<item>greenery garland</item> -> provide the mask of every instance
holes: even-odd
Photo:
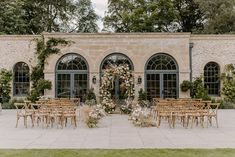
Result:
[[[122,65],[118,66],[114,65],[109,68],[105,69],[102,77],[101,78],[101,85],[100,89],[101,103],[105,109],[105,111],[109,113],[115,110],[115,105],[112,99],[111,94],[111,90],[113,87],[113,81],[115,77],[115,76],[119,76],[121,80],[123,80],[123,86],[126,90],[125,96],[126,94],[127,98],[133,98],[134,96],[134,79],[131,70],[130,70],[128,65],[124,64],[126,65]]]
[[[47,40],[46,42],[44,36],[41,37],[43,38],[38,39],[40,38],[35,39],[37,43],[36,50],[37,57],[38,61],[37,65],[34,67],[33,67],[31,75],[31,81],[33,82],[33,86],[29,96],[28,97],[29,100],[34,101],[38,100],[39,96],[42,94],[45,89],[51,89],[52,85],[50,81],[48,80],[44,80],[44,67],[46,63],[46,59],[51,55],[60,53],[62,51],[56,46],[65,46],[70,45],[71,41],[67,41],[61,38],[49,38],[48,42]]]
[[[229,64],[225,66],[225,73],[222,74],[222,78],[223,84],[222,93],[225,97],[226,100],[230,102],[235,102],[235,66],[233,64]]]
[[[0,95],[2,99],[2,101],[3,103],[8,102],[9,102],[9,101],[11,98],[10,94],[11,92],[11,84],[12,76],[12,72],[5,69],[1,69],[0,74]]]

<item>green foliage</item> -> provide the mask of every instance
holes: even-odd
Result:
[[[177,29],[178,32],[200,32],[202,31],[204,27],[203,23],[204,17],[204,15],[201,10],[198,2],[196,1],[198,0],[173,0],[174,6],[174,7],[176,10],[176,17],[175,21],[176,21],[178,26],[180,26]]]
[[[0,74],[0,95],[2,98],[2,102],[5,103],[9,101],[11,97],[10,96],[11,88],[12,72],[5,69],[1,69]]]
[[[51,82],[47,80],[42,79],[38,81],[37,84],[36,89],[37,89],[39,93],[43,93],[44,91],[44,90],[48,89],[46,90],[51,90],[52,86],[52,83]]]
[[[0,3],[0,34],[26,34],[27,32],[27,24],[25,20],[23,18],[24,13],[22,9],[23,3],[22,1],[18,0],[1,0]]]
[[[180,85],[180,87],[182,92],[187,92],[190,88],[191,90],[192,84],[190,81],[186,80],[184,80]]]
[[[31,76],[31,80],[33,83],[33,88],[31,91],[29,97],[28,95],[28,99],[32,101],[36,101],[39,97],[39,96],[43,94],[44,90],[48,89],[52,89],[51,88],[52,85],[50,81],[46,80],[44,80],[44,72],[43,74],[45,63],[46,65],[46,59],[51,55],[60,53],[60,48],[59,50],[58,46],[66,46],[70,44],[72,42],[59,38],[49,38],[49,40],[45,42],[45,40],[43,36],[41,39],[36,39],[37,43],[36,51],[38,62],[38,63],[34,68],[33,66]]]
[[[141,88],[139,92],[138,91],[139,94],[138,99],[139,103],[141,101],[146,101],[147,99],[147,93]]]
[[[96,100],[96,96],[94,92],[94,88],[90,88],[87,92],[86,96],[86,100]]]
[[[201,10],[203,13],[206,20],[204,25],[205,29],[204,28],[203,33],[213,33],[219,34],[226,33],[230,33],[235,31],[235,11],[234,9],[235,5],[235,1],[233,0],[196,0],[199,2]]]
[[[30,92],[30,93],[27,98],[29,100],[33,102],[37,101],[39,98],[40,94],[34,87]]]
[[[222,74],[222,80],[223,84],[222,93],[224,96],[227,102],[228,101],[233,102],[234,104],[235,100],[235,68],[233,64],[229,64],[225,66],[225,72],[226,73]]]
[[[75,7],[75,8],[72,15],[70,15],[71,20],[68,22],[63,23],[62,31],[69,32],[84,32],[89,33],[98,32],[98,27],[97,22],[99,18],[100,17],[96,14],[91,2],[91,0],[78,0],[80,1],[76,1],[74,5]]]
[[[90,0],[81,0],[77,1],[71,0],[58,0],[54,1],[50,0],[0,0],[0,34],[40,34],[43,32],[59,32],[57,31],[66,32],[77,32],[75,31],[84,32],[94,32],[98,30],[97,22],[98,18],[93,8]]]
[[[108,5],[108,10],[106,15],[104,19],[104,25],[106,29],[111,29],[115,31],[116,32],[150,32],[169,31],[169,27],[172,23],[174,21],[175,15],[173,4],[171,0],[160,0],[156,1],[152,0],[142,0],[134,1],[124,0],[120,1],[114,0],[109,0]]]
[[[6,102],[2,104],[2,108],[5,109],[15,109],[15,108],[14,104],[17,103],[22,103],[25,101],[22,99],[12,99],[8,102]]]
[[[193,81],[192,88],[192,97],[196,99],[210,100],[211,99],[208,94],[207,90],[204,88],[203,79],[202,77],[198,77]]]

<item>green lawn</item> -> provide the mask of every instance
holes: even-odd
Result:
[[[74,150],[70,149],[72,150],[0,150],[0,157],[235,157],[235,149],[147,149],[125,150]]]

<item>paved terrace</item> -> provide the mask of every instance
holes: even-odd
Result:
[[[166,123],[163,123],[160,128],[153,127],[151,128],[142,128],[134,127],[130,121],[128,121],[128,116],[124,115],[112,115],[104,118],[99,124],[99,128],[89,129],[80,121],[78,128],[74,129],[71,126],[63,129],[51,128],[44,129],[39,127],[31,128],[24,128],[23,123],[23,119],[20,119],[18,128],[15,128],[16,116],[16,110],[4,110],[0,115],[0,148],[28,149],[32,148],[41,149],[64,148],[76,148],[74,149],[87,148],[123,149],[128,148],[235,148],[235,110],[219,110],[219,128],[213,127],[206,128],[196,127],[192,129],[184,129],[178,124],[175,129],[170,129]]]

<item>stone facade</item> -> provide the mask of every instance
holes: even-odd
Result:
[[[231,63],[235,63],[235,35],[192,35],[189,33],[135,33],[131,34],[125,33],[121,34],[115,33],[83,34],[65,34],[56,33],[52,34],[44,34],[45,40],[51,37],[58,38],[63,38],[74,42],[69,47],[61,47],[62,54],[53,55],[49,57],[44,71],[45,75],[45,79],[52,81],[53,86],[52,90],[45,92],[45,95],[51,97],[55,97],[56,82],[55,73],[57,61],[64,55],[70,53],[76,53],[84,57],[88,63],[89,69],[89,86],[94,88],[97,96],[99,92],[100,65],[105,57],[113,53],[120,53],[126,55],[133,62],[134,68],[134,75],[136,82],[138,77],[142,77],[142,83],[140,84],[135,83],[136,96],[140,88],[145,89],[145,67],[148,60],[154,55],[158,53],[164,53],[169,55],[175,59],[178,65],[179,78],[178,81],[178,97],[189,97],[189,93],[184,93],[180,91],[179,86],[183,80],[190,80],[190,50],[189,45],[193,42],[192,55],[192,76],[195,77],[199,76],[203,71],[204,67],[208,62],[213,61],[219,64],[222,72],[225,65]],[[30,69],[35,65],[37,61],[35,53],[35,47],[36,45],[35,38],[40,38],[40,36],[6,36],[2,35],[0,38],[0,51],[1,57],[0,68],[4,68],[13,70],[14,65],[18,62],[24,62],[29,65]],[[93,85],[92,79],[95,75],[97,79],[97,83]]]

